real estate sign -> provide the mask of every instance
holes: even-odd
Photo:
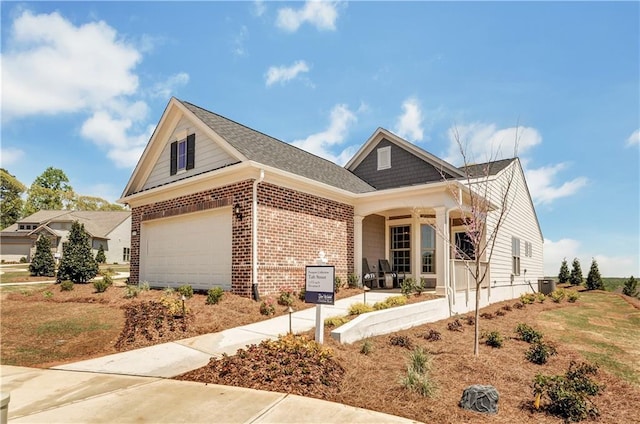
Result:
[[[333,305],[335,298],[334,288],[335,272],[335,267],[331,265],[318,265],[310,266],[306,266],[305,291],[305,303],[320,304],[326,304]]]

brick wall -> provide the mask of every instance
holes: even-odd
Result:
[[[299,290],[304,284],[305,265],[314,264],[320,250],[324,251],[330,265],[335,265],[337,275],[345,282],[348,273],[353,272],[353,207],[348,205],[262,182],[258,187],[259,226],[258,231],[258,287],[261,295],[275,293],[288,288]],[[252,214],[252,179],[228,186],[138,207],[132,209],[132,231],[131,244],[130,281],[136,284],[139,280],[140,224],[146,220],[155,219],[238,204],[242,210],[243,219],[232,218],[232,291],[237,294],[250,297],[252,278],[252,236],[251,232]]]

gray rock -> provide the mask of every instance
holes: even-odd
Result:
[[[468,387],[464,391],[459,405],[464,409],[475,411],[477,412],[494,414],[498,412],[498,406],[499,394],[495,387],[488,385],[473,385]]]

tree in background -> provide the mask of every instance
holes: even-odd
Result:
[[[24,207],[24,211],[23,216],[28,216],[40,210],[64,210],[65,202],[73,191],[69,184],[69,180],[65,173],[61,170],[53,167],[48,167],[42,174],[35,179],[29,189],[26,203]]]
[[[2,230],[13,224],[21,217],[23,206],[22,194],[26,191],[26,187],[10,173],[4,169],[0,167],[0,226]]]
[[[637,286],[637,282],[633,276],[631,276],[625,283],[624,287],[623,288],[623,294],[632,297],[638,297],[639,292],[638,291]]]
[[[68,205],[68,209],[82,211],[120,211],[126,209],[121,205],[112,203],[102,198],[94,196],[88,196],[72,193],[72,195],[69,199]]]
[[[53,277],[55,274],[55,263],[51,249],[51,243],[48,237],[41,235],[37,238],[35,254],[29,266],[29,270],[32,276],[44,276]]]
[[[562,262],[559,273],[558,278],[559,284],[564,284],[568,282],[570,278],[570,275],[567,262],[565,257]]]
[[[589,273],[588,274],[586,282],[586,288],[589,290],[605,290],[604,286],[598,267],[596,260],[593,257]]]
[[[572,286],[573,285],[581,285],[583,281],[583,276],[580,263],[578,259],[576,258],[575,257],[572,263],[572,268],[570,274],[569,280]]]
[[[78,221],[74,221],[69,234],[68,241],[64,246],[63,253],[58,273],[58,280],[70,280],[75,283],[85,283],[97,275],[98,271],[98,265],[92,253],[88,235],[84,229],[84,225],[79,223]]]
[[[106,258],[103,246],[104,245],[100,244],[99,249],[96,255],[95,259],[98,264],[102,264],[106,263]]]

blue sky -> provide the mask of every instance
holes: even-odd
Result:
[[[28,186],[50,165],[64,170],[76,192],[117,200],[170,97],[176,96],[343,165],[377,127],[384,127],[436,155],[460,165],[451,131],[457,129],[474,161],[512,154],[516,127],[520,136],[519,150],[545,239],[545,273],[557,274],[562,258],[579,258],[585,275],[594,256],[604,276],[639,276],[640,122],[640,2],[173,2],[1,2],[2,166]]]

